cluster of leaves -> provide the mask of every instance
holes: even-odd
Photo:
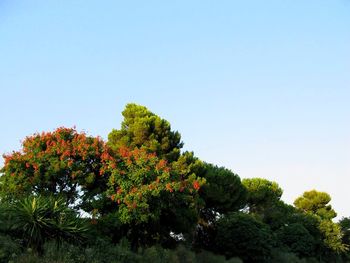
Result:
[[[331,199],[328,194],[314,190],[306,192],[294,202],[294,206],[285,204],[281,199],[283,191],[277,183],[260,178],[243,179],[228,169],[200,161],[192,152],[181,152],[182,145],[180,133],[171,130],[170,123],[151,112],[145,107],[129,103],[123,112],[124,120],[119,130],[112,130],[107,141],[78,132],[73,128],[59,128],[55,131],[32,135],[24,139],[21,150],[4,156],[4,166],[1,170],[0,183],[0,205],[5,206],[0,213],[0,243],[4,249],[0,248],[0,259],[10,260],[11,254],[23,254],[17,261],[25,260],[33,256],[35,263],[48,256],[48,244],[55,242],[59,252],[65,246],[73,251],[71,258],[62,257],[62,262],[149,262],[212,262],[240,262],[240,258],[245,262],[314,262],[346,262],[349,258],[349,219],[344,219],[339,223],[333,222],[336,213],[329,203]],[[25,248],[30,248],[34,253],[25,252]],[[104,255],[110,253],[111,259]]]

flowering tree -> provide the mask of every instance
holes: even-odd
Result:
[[[3,198],[13,198],[25,196],[32,194],[41,195],[53,194],[62,196],[67,203],[77,208],[95,199],[97,195],[105,190],[105,176],[101,171],[101,158],[105,150],[105,144],[101,138],[97,137],[90,137],[83,133],[78,133],[74,128],[59,128],[52,132],[45,132],[24,138],[21,150],[3,156],[5,161],[2,170],[3,175],[0,177],[1,183],[0,185]]]
[[[102,172],[109,174],[107,195],[117,205],[116,214],[118,219],[128,230],[128,237],[134,247],[147,244],[148,245],[158,242],[168,242],[171,238],[171,233],[178,234],[186,233],[194,227],[198,217],[198,212],[199,198],[198,191],[205,181],[194,174],[186,175],[181,174],[174,170],[166,160],[157,157],[155,153],[149,153],[144,149],[137,148],[131,149],[127,147],[120,147],[116,152],[110,149],[109,154],[103,154],[103,163]]]
[[[104,155],[104,160],[103,172],[107,171],[110,175],[108,185],[108,193],[111,199],[118,204],[118,212],[123,223],[144,223],[150,221],[159,220],[164,210],[169,209],[175,205],[171,202],[179,201],[186,202],[188,208],[194,208],[198,190],[205,183],[204,179],[198,177],[194,174],[185,177],[173,171],[171,167],[166,160],[158,158],[155,154],[149,154],[146,150],[137,148],[131,149],[126,147],[122,147],[116,152],[114,158],[109,155]]]

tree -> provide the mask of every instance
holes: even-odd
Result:
[[[333,252],[338,253],[336,254],[342,253],[348,251],[348,246],[342,242],[342,234],[340,226],[336,224],[329,220],[321,220],[319,227],[319,228],[322,233],[324,237],[324,242],[325,246]]]
[[[290,251],[296,254],[301,257],[308,257],[313,256],[316,247],[316,243],[314,238],[304,226],[300,223],[290,223],[292,224],[284,223],[286,224],[277,231],[277,237],[278,241]]]
[[[322,236],[322,241],[323,245],[322,252],[327,256],[333,253],[337,254],[342,253],[348,250],[348,247],[342,241],[342,234],[340,226],[332,221],[333,218],[336,217],[336,213],[332,207],[329,203],[331,199],[330,195],[324,192],[319,192],[314,190],[304,192],[302,196],[297,198],[294,202],[294,205],[301,211],[306,214],[312,215],[319,219],[318,228]]]
[[[217,213],[222,214],[230,212],[234,212],[244,207],[246,199],[246,189],[242,184],[239,176],[228,169],[221,167],[215,166],[211,164],[205,164],[205,171],[202,176],[206,179],[206,184],[202,187],[200,191],[200,195],[203,199],[205,203],[205,209],[209,209]]]
[[[128,104],[123,112],[124,119],[119,130],[113,130],[108,137],[108,145],[111,150],[118,155],[121,150],[125,149],[143,151],[148,154],[154,155],[160,160],[164,161],[175,181],[184,182],[197,178],[196,180],[199,184],[203,184],[205,180],[200,179],[203,169],[203,163],[190,152],[181,153],[180,151],[183,145],[180,134],[176,131],[172,131],[169,122],[161,118],[147,109],[146,107],[134,104]],[[174,192],[170,195],[168,194],[164,195],[165,192],[161,191],[163,208],[158,221],[141,220],[143,225],[147,222],[147,228],[153,229],[159,234],[160,226],[164,226],[164,235],[169,236],[169,229],[174,232],[184,234],[189,233],[198,219],[199,202],[184,197],[186,192],[178,192],[171,186],[171,182],[167,182]],[[150,226],[151,222],[156,222],[156,226]],[[145,228],[140,223],[137,228]],[[149,162],[151,172],[154,168]],[[151,214],[143,213],[147,218]],[[171,206],[166,205],[169,201]],[[154,208],[153,212],[158,211]],[[135,230],[135,224],[132,229]],[[195,207],[192,206],[196,203]]]
[[[261,178],[253,178],[249,179],[243,179],[242,183],[246,188],[248,193],[247,202],[248,208],[250,213],[258,216],[264,219],[275,206],[279,202],[282,195],[283,191],[276,182],[269,181],[265,179]]]
[[[250,215],[242,213],[231,213],[221,218],[217,223],[217,235],[215,239],[216,249],[218,253],[226,255],[228,258],[236,256],[240,257],[245,262],[270,262],[271,252],[274,243],[273,236],[268,226],[260,222]]]
[[[29,247],[33,248],[37,253],[42,254],[44,243],[49,240],[55,240],[58,246],[63,242],[78,242],[83,240],[87,229],[74,211],[68,208],[65,203],[65,200],[46,197],[28,197],[23,200],[17,201],[10,205],[8,211],[7,211],[10,229],[21,236]]]
[[[123,145],[132,149],[136,147],[144,149],[151,153],[156,153],[159,158],[164,158],[168,161],[173,161],[178,159],[180,155],[180,150],[183,145],[180,134],[176,131],[172,131],[169,122],[161,118],[150,111],[146,107],[134,104],[127,104],[123,112],[122,113],[124,117],[120,130],[113,130],[108,136],[108,145],[114,150],[116,150]]]
[[[98,137],[94,138],[88,136],[84,133],[78,133],[75,129],[69,128],[59,128],[52,132],[45,132],[27,137],[23,142],[21,150],[4,156],[5,162],[0,179],[0,191],[2,198],[9,199],[27,196],[32,194],[39,195],[50,195],[52,194],[62,196],[66,202],[77,209],[81,206],[87,211],[93,210],[91,203],[105,191],[106,185],[106,178],[105,174],[101,173],[101,159],[106,150],[104,142]]]
[[[116,202],[118,217],[123,224],[130,224],[133,238],[137,238],[139,240],[133,240],[134,243],[151,243],[158,237],[160,233],[169,238],[170,232],[177,234],[187,231],[196,223],[197,219],[198,191],[205,182],[205,180],[193,174],[186,176],[180,174],[170,166],[166,160],[158,158],[155,153],[148,153],[145,149],[141,148],[130,149],[126,147],[120,147],[117,152],[111,151],[111,155],[104,160],[103,171],[107,171],[110,175],[108,185],[109,185],[108,194],[112,201]]]
[[[304,212],[314,214],[318,216],[323,219],[327,219],[330,220],[336,217],[336,213],[332,208],[332,206],[328,203],[332,200],[331,199],[330,195],[324,192],[319,192],[315,190],[310,190],[312,191],[307,191],[303,193],[303,195],[299,197],[294,201],[294,205],[299,209]]]
[[[205,163],[201,175],[206,181],[206,183],[199,191],[200,196],[203,201],[203,205],[200,211],[200,218],[196,229],[194,245],[199,248],[209,249],[214,246],[213,241],[214,243],[215,224],[219,215],[223,215],[231,212],[235,212],[244,207],[246,200],[246,189],[241,183],[240,177],[228,169]]]

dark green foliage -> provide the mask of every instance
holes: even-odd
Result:
[[[316,243],[313,237],[304,226],[300,223],[296,223],[288,224],[286,223],[284,227],[280,227],[282,228],[277,231],[277,238],[282,245],[286,247],[286,249],[301,257],[307,257],[311,256],[315,250]]]
[[[342,236],[343,234],[342,240],[343,244],[345,244],[349,249],[350,247],[350,217],[345,218],[344,216],[339,222],[340,228],[341,226]],[[343,255],[344,259],[345,261],[346,259],[349,263],[350,261],[350,252],[349,250]]]
[[[315,241],[323,242],[322,241],[322,234],[319,229],[319,223],[320,221],[318,217],[310,214],[306,214],[298,212],[294,212],[296,213],[290,215],[286,220],[285,223],[288,224],[299,224],[303,225],[304,228],[308,230],[308,231],[313,237]]]
[[[217,235],[215,241],[217,253],[223,254],[229,258],[237,256],[248,262],[269,262],[271,256],[271,252],[274,242],[271,231],[268,226],[258,221],[250,215],[242,213],[230,213],[217,221]]]
[[[174,249],[165,249],[160,246],[154,246],[135,252],[131,251],[129,243],[124,240],[116,245],[100,240],[93,246],[84,248],[84,247],[65,244],[59,249],[52,243],[47,243],[45,246],[45,253],[41,256],[34,254],[30,251],[26,251],[19,255],[13,255],[13,262],[20,263],[243,263],[239,258],[233,258],[227,261],[224,256],[216,255],[206,251],[197,254],[185,247],[181,245]]]
[[[200,193],[201,198],[205,201],[205,209],[213,211],[215,213],[225,214],[225,213],[237,211],[244,207],[246,199],[246,189],[242,184],[239,176],[235,174],[231,171],[223,167],[219,167],[211,164],[205,164],[205,173],[201,176],[205,178],[207,183],[201,188]]]
[[[287,223],[288,223],[289,218],[294,216],[297,212],[297,210],[292,206],[287,204],[280,200],[279,200],[275,202],[270,206],[265,208],[265,214],[264,212],[263,222],[267,224],[268,224],[273,231],[277,230],[282,227]]]
[[[276,182],[269,181],[265,179],[261,178],[252,178],[250,179],[243,179],[242,183],[246,188],[248,192],[247,204],[250,213],[255,215],[263,219],[266,217],[279,201],[282,195],[283,191]]]
[[[23,238],[28,247],[33,248],[37,253],[42,254],[44,244],[49,240],[55,240],[58,247],[63,242],[78,242],[84,240],[84,234],[87,230],[83,223],[72,210],[67,207],[63,199],[56,200],[52,198],[42,197],[30,197],[9,205],[7,212],[9,217],[8,219],[9,231],[14,233]]]
[[[203,201],[203,207],[200,211],[200,219],[197,225],[194,243],[195,247],[209,250],[213,249],[214,243],[215,225],[218,215],[231,212],[235,212],[244,207],[246,200],[246,190],[238,176],[228,169],[210,164],[205,164],[201,172],[201,176],[206,180],[206,184],[200,189],[199,194]]]
[[[0,262],[8,262],[12,259],[16,257],[21,251],[21,247],[18,241],[17,242],[9,236],[0,234]]]

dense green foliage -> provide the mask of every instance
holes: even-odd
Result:
[[[242,179],[227,168],[203,162],[191,152],[181,152],[183,144],[179,132],[172,130],[169,122],[154,114],[145,107],[129,103],[123,112],[124,119],[119,130],[114,130],[109,134],[107,142],[69,128],[59,128],[52,132],[45,132],[26,137],[21,150],[5,155],[0,178],[0,262],[171,262],[229,263],[248,262],[349,262],[350,228],[350,218],[344,218],[338,223],[334,221],[336,213],[330,204],[331,198],[328,194],[314,190],[306,192],[295,200],[294,206],[284,203],[281,199],[283,191],[277,183],[261,178]]]
[[[113,130],[108,137],[108,145],[114,149],[117,149],[121,146],[126,146],[134,149],[135,147],[147,149],[148,151],[156,153],[159,157],[163,157],[170,161],[178,159],[181,149],[183,145],[180,134],[177,132],[171,131],[170,123],[151,112],[145,107],[134,104],[128,104],[123,112],[124,120],[122,123],[120,130]]]
[[[273,246],[273,236],[268,226],[259,221],[252,216],[244,213],[233,213],[223,216],[217,223],[217,235],[215,240],[216,250],[230,258],[234,256],[238,256],[246,262],[268,262],[271,258],[271,250]]]
[[[331,197],[327,193],[323,192],[319,192],[315,190],[310,191],[304,192],[304,194],[300,197],[295,200],[294,205],[298,208],[304,212],[309,213],[311,213],[319,216],[320,218],[325,219],[331,220],[332,219],[337,215],[330,204],[327,204],[331,201]]]

